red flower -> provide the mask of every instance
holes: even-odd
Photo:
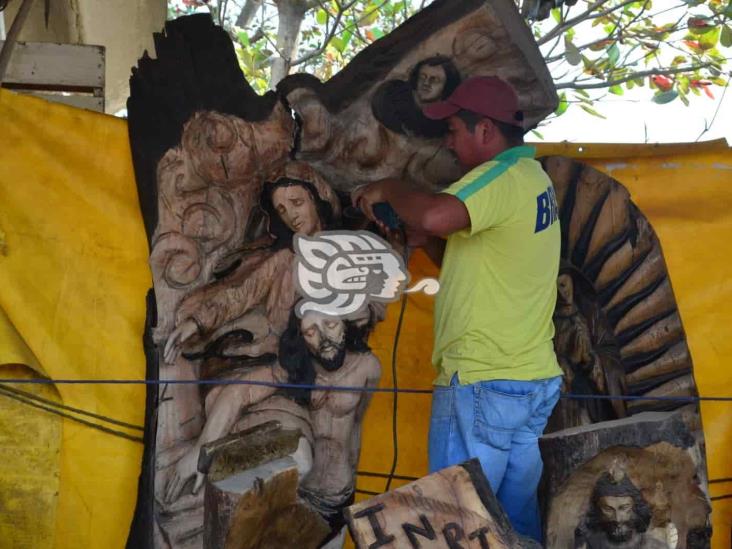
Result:
[[[663,75],[654,75],[650,77],[652,81],[661,91],[669,91],[673,86],[673,80]]]

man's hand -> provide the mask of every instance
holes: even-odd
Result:
[[[355,188],[351,195],[352,203],[355,207],[360,209],[369,220],[377,224],[382,232],[386,232],[387,228],[384,223],[377,218],[373,211],[373,205],[382,202],[387,202],[385,194],[385,185],[388,180],[381,180]]]
[[[180,353],[182,345],[193,336],[198,333],[198,326],[193,319],[188,318],[172,331],[167,340],[163,354],[165,363],[170,364],[174,364]]]

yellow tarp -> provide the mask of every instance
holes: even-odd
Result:
[[[144,378],[145,361],[141,345],[144,317],[144,296],[152,281],[147,266],[147,248],[137,200],[125,121],[0,90],[0,226],[5,244],[0,260],[0,364],[24,362],[49,378]],[[54,533],[56,547],[81,548],[123,547],[133,512],[142,445],[64,419],[59,466],[60,475]],[[141,426],[144,416],[144,388],[130,385],[57,385],[63,403]],[[19,478],[28,473],[23,454],[16,456]],[[5,411],[6,399],[1,399],[3,423],[14,421]],[[0,376],[9,377],[7,369],[0,368]]]
[[[146,290],[151,285],[143,225],[139,214],[125,121],[0,91],[0,364],[24,364],[49,378],[143,378],[145,367],[141,344]],[[724,146],[582,146],[544,146],[540,152],[581,157],[625,184],[661,239],[695,364],[696,379],[701,395],[732,395],[732,262],[726,252],[732,229],[732,151]],[[60,475],[56,511],[37,518],[52,523],[55,536],[47,545],[63,548],[123,547],[135,502],[142,445],[63,420],[60,456],[54,461],[52,440],[46,465],[58,464]],[[430,365],[432,299],[421,295],[409,298],[398,351],[398,382],[401,387],[428,387],[433,375]],[[56,389],[63,403],[141,426],[144,415],[144,387],[127,385],[58,385]],[[426,433],[429,411],[429,395],[399,395],[399,456],[396,473],[420,477],[426,470]],[[367,415],[360,470],[387,474],[392,464],[391,422],[392,395],[376,395]],[[732,434],[732,403],[706,403],[702,405],[710,479],[732,477],[732,461],[728,459]],[[379,327],[371,342],[383,364],[382,386],[391,386],[391,353],[399,305],[391,305],[388,320]],[[714,548],[729,548],[732,499],[714,501]],[[18,486],[32,486],[25,450],[3,454],[3,476],[16,469]],[[0,398],[4,438],[24,407]],[[414,279],[435,273],[427,260],[417,253],[410,267]],[[384,490],[384,478],[359,476],[359,489],[377,492]],[[23,527],[0,515],[0,536]],[[712,497],[732,493],[732,483],[711,484]],[[20,376],[17,367],[0,367],[0,377]],[[31,496],[12,501],[34,513]],[[45,412],[25,412],[48,416],[47,422],[58,421]]]

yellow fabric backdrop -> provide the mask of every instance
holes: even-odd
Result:
[[[146,242],[138,207],[125,121],[0,91],[0,377],[19,377],[17,364],[24,364],[48,378],[143,378],[145,366],[141,343],[146,291],[150,284]],[[540,153],[581,157],[625,184],[660,236],[692,353],[699,392],[704,395],[732,395],[732,290],[732,262],[726,253],[732,229],[732,151],[722,144],[708,145],[641,146],[549,145],[540,147]],[[47,460],[33,462],[57,468],[60,476],[56,511],[37,518],[55,526],[46,546],[64,548],[123,547],[135,502],[142,445],[63,420],[61,442],[49,441]],[[419,294],[409,297],[398,352],[398,380],[400,387],[428,388],[433,375],[430,365],[432,299]],[[129,385],[58,385],[56,389],[63,403],[142,426],[144,414],[144,387]],[[420,476],[426,472],[426,435],[430,400],[428,395],[400,395],[398,405],[399,475]],[[392,461],[391,427],[392,395],[377,394],[367,415],[360,471],[388,474]],[[706,403],[702,406],[710,479],[732,477],[732,461],[728,459],[732,429],[732,403]],[[391,386],[391,352],[399,308],[395,303],[371,341],[383,364],[382,386]],[[730,547],[732,499],[714,501],[714,549]],[[25,448],[5,455],[2,472],[19,471],[13,482],[27,487],[31,469]],[[4,437],[24,408],[0,398]],[[425,257],[417,253],[409,266],[414,280],[436,273]],[[379,493],[384,489],[384,478],[360,475],[358,488]],[[711,484],[711,496],[732,493],[732,483]],[[28,411],[38,424],[58,420],[44,412]],[[33,513],[32,493],[13,502]],[[11,532],[14,526],[0,516],[0,534]],[[61,453],[54,459],[54,443]]]

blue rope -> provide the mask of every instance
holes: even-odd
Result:
[[[88,384],[103,385],[250,385],[274,388],[284,388],[353,392],[387,393],[432,394],[432,389],[401,388],[389,387],[372,387],[298,384],[261,381],[232,379],[224,380],[162,379],[158,380],[136,379],[62,379],[26,378],[20,379],[0,378],[0,384],[10,383],[15,384],[53,384],[84,385]],[[623,400],[628,401],[645,400],[681,402],[692,403],[702,401],[732,401],[732,397],[724,396],[688,396],[684,397],[666,396],[631,395],[591,395],[567,393],[561,395],[561,398],[577,400]]]

